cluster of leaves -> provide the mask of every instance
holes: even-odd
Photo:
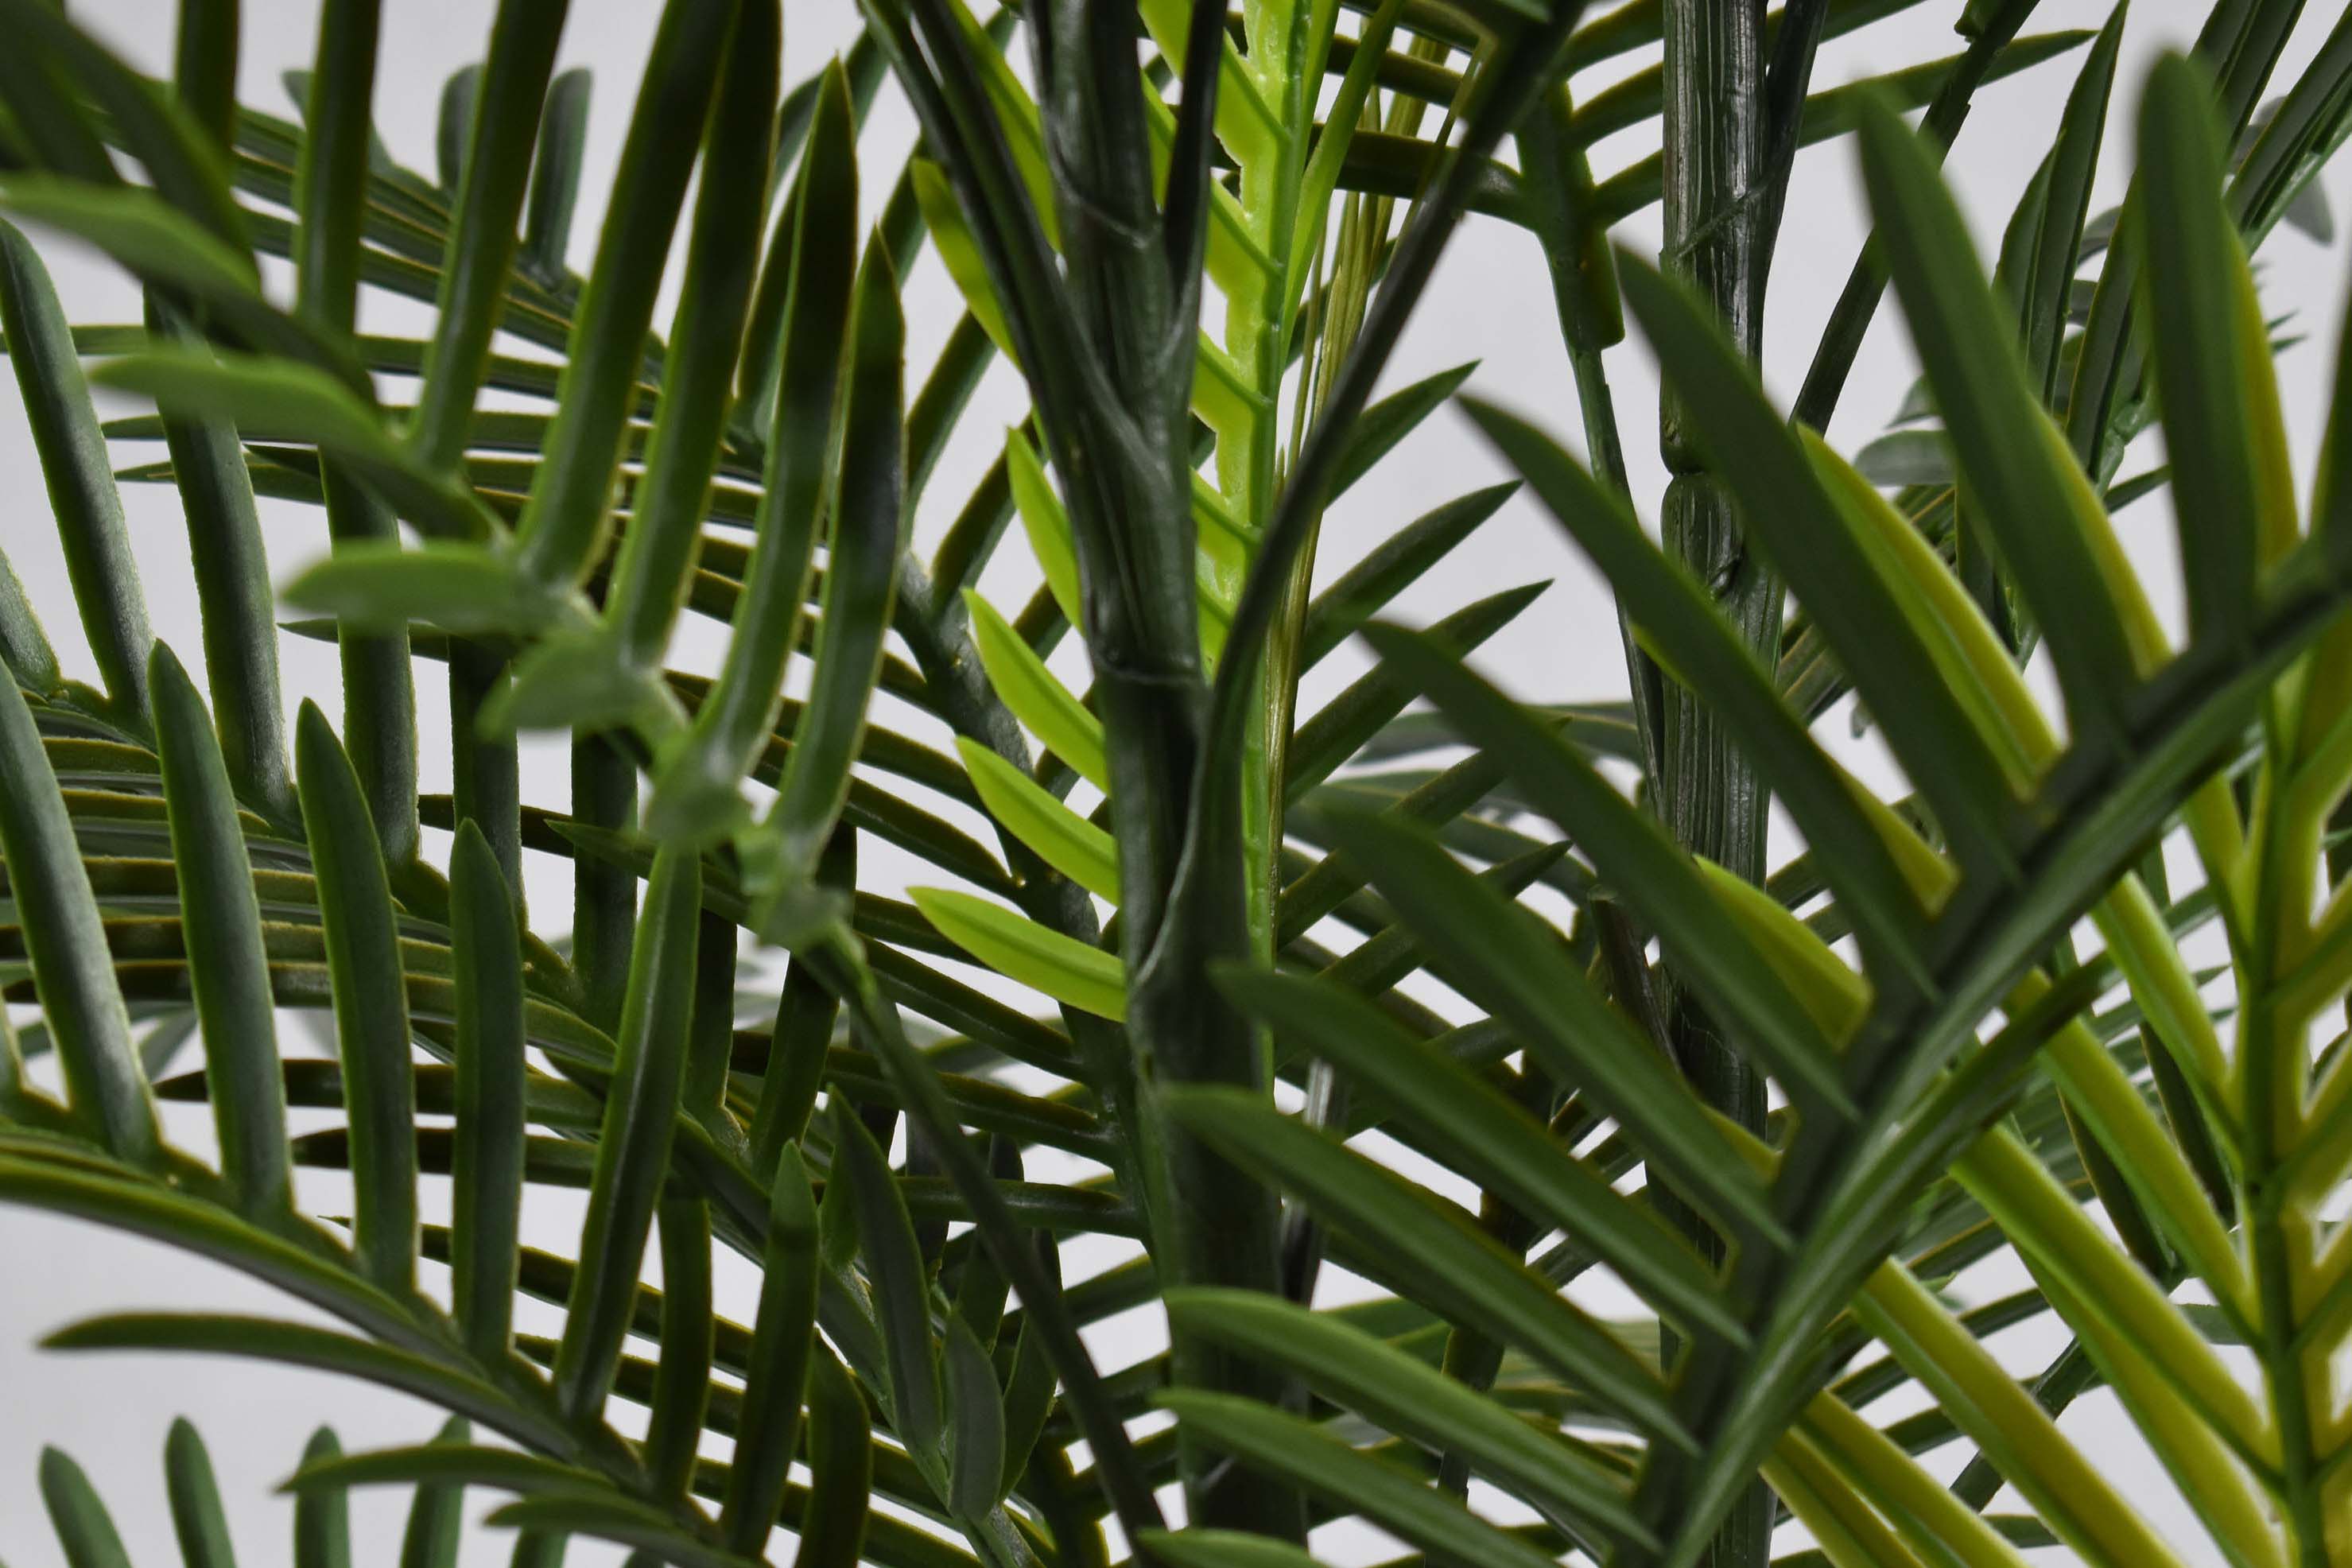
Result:
[[[1677,110],[1664,66],[1579,98],[1576,79],[1690,22],[1680,0],[1367,5],[1045,1],[982,21],[958,0],[868,0],[857,47],[787,90],[778,0],[665,5],[585,279],[566,269],[588,83],[553,71],[562,0],[501,0],[484,61],[445,89],[437,178],[400,167],[372,135],[378,6],[330,0],[298,127],[235,103],[236,7],[184,3],[173,83],[146,80],[39,0],[3,2],[0,208],[96,246],[144,288],[144,321],[68,326],[30,242],[0,226],[0,313],[99,682],[70,679],[0,557],[0,983],[38,1019],[0,1027],[0,1196],[183,1246],[279,1287],[342,1326],[158,1311],[74,1324],[51,1345],[242,1354],[344,1373],[423,1396],[458,1419],[416,1447],[304,1458],[297,1560],[332,1563],[346,1488],[415,1485],[411,1557],[446,1562],[463,1491],[493,1489],[530,1564],[594,1536],[691,1568],[766,1560],[781,1524],[806,1567],[1162,1563],[1304,1568],[1310,1528],[1366,1521],[1432,1560],[1689,1568],[1752,1497],[1835,1565],[2007,1565],[2046,1543],[2114,1568],[2176,1559],[2055,1418],[2084,1389],[2112,1387],[2233,1565],[2352,1563],[2352,1438],[2329,1370],[2352,1327],[2352,1241],[2326,1217],[2352,1161],[2352,1068],[2309,1039],[2352,984],[2339,806],[2352,778],[2352,358],[2310,506],[2296,504],[2248,259],[2352,128],[2352,20],[2259,116],[2297,5],[2229,0],[2147,85],[2135,184],[2111,223],[2090,216],[2122,33],[2020,37],[2033,0],[1971,0],[1953,58],[1809,94],[1813,51],[1908,0],[1794,0],[1762,30],[1774,222],[1798,145],[1857,130],[1876,229],[1787,417],[1699,295],[1609,243],[1610,226],[1665,195],[1672,147],[1597,179],[1588,147]],[[1634,700],[1530,709],[1463,663],[1541,590],[1513,585],[1415,632],[1377,618],[1502,506],[1508,486],[1443,504],[1311,594],[1322,513],[1463,386],[1466,367],[1374,398],[1389,353],[1465,214],[1542,241],[1597,473],[1507,412],[1463,405],[1618,596]],[[1684,442],[1734,510],[1770,607],[1762,646],[1642,530],[1626,494],[1603,364],[1628,306],[1663,363]],[[1936,169],[1979,85],[2080,48],[2061,127],[1987,279]],[[1691,852],[1653,703],[1670,691],[1705,706],[1807,847],[1759,884]],[[1890,281],[1923,363],[1934,461],[1889,497],[1817,438]],[[210,702],[150,629],[118,485],[169,484],[185,513]],[[941,455],[998,357],[1017,368],[1033,409],[927,552],[914,544]],[[2153,488],[2172,491],[2190,594],[2187,638],[2167,641],[2111,516]],[[921,133],[860,246],[860,124],[891,79]],[[1851,694],[1918,792],[1886,801],[1845,772],[1807,726]],[[931,247],[965,310],[910,391],[898,281]],[[315,619],[278,626],[257,500],[315,508],[329,546],[284,592]],[[189,1562],[229,1561],[200,1444],[175,1430],[166,1468]],[[1709,1093],[1673,1018],[1695,1005],[1776,1105],[1747,1118]],[[280,634],[336,645],[344,718],[284,714]],[[122,1558],[90,1486],[59,1456],[42,1479],[75,1563]],[[1146,1303],[1165,1308],[1171,1350],[1105,1373],[1081,1331]],[[414,680],[439,665],[453,714],[450,792],[422,787]],[[521,799],[516,732],[570,732],[569,806]],[[561,1256],[520,1244],[530,1187],[585,1188],[578,1245]],[[2069,1348],[2026,1386],[1982,1342],[2054,1313]],[[1018,522],[1038,588],[1011,616],[976,590]],[[525,853],[569,863],[569,932],[521,907]],[[431,304],[427,337],[358,334],[363,287]],[[1360,632],[1370,671],[1306,716],[1300,678]],[[860,836],[930,868],[906,900],[859,886]],[[2031,1286],[1963,1310],[1940,1288],[2004,1251]],[[686,612],[730,628],[715,675],[667,667]],[[1475,1214],[1378,1157],[1384,1139],[1475,1186]],[[715,1310],[718,1247],[759,1268],[747,1324]],[[281,1050],[285,1012],[331,1015],[331,1060]],[[179,1148],[159,1103],[208,1106],[217,1156]],[[297,1169],[348,1173],[348,1215],[309,1213]],[[2222,1007],[2181,944],[2210,926],[2230,953]],[[2134,437],[2161,420],[2170,467],[2116,484]],[[1570,1291],[1599,1270],[1643,1309],[1605,1321]],[[89,383],[152,399],[157,413],[100,424]],[[655,301],[683,226],[681,305],[657,338]],[[778,986],[753,984],[744,936],[789,954]],[[1468,1506],[1474,1478],[1527,1506],[1524,1525]],[[2037,648],[2058,679],[2062,724],[2021,678]],[[1316,1308],[1326,1258],[1371,1293]],[[257,254],[293,263],[291,309],[263,290]],[[517,1331],[518,1294],[555,1308],[555,1334]],[[162,442],[164,458],[116,471],[110,443]],[[1073,1239],[1118,1260],[1066,1285]],[[1563,928],[1518,896],[1541,885],[1574,907]],[[1085,681],[1047,663],[1075,632]]]

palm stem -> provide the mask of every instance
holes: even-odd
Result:
[[[1761,347],[1758,190],[1763,169],[1764,66],[1761,0],[1668,0],[1664,14],[1664,254],[1669,266],[1694,284],[1745,353],[1754,359]],[[1760,882],[1765,869],[1766,793],[1750,763],[1706,706],[1685,688],[1664,689],[1657,802],[1662,817],[1679,844],[1749,880]],[[1761,656],[1778,646],[1781,616],[1781,584],[1746,547],[1727,489],[1706,471],[1683,435],[1681,411],[1669,396],[1661,405],[1661,446],[1670,474],[1662,519],[1667,548],[1709,591],[1745,643]],[[1767,1108],[1765,1080],[1669,973],[1669,1051],[1706,1103],[1752,1131],[1762,1133]],[[1765,1485],[1751,1484],[1719,1525],[1706,1560],[1716,1568],[1759,1568],[1769,1561],[1774,1502]],[[1703,1251],[1719,1257],[1722,1246],[1704,1219],[1684,1212],[1675,1216]]]

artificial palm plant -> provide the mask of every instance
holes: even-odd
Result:
[[[1293,1568],[1321,1525],[1360,1520],[1431,1563],[1740,1564],[1783,1561],[1990,1568],[2052,1545],[2105,1568],[2189,1561],[2055,1419],[2085,1389],[2110,1387],[2231,1564],[2352,1564],[2352,1422],[2336,1363],[2352,1331],[2352,1070],[2337,1047],[2352,954],[2342,803],[2352,770],[2352,379],[2342,380],[2314,494],[2296,497],[2249,260],[2352,127],[2352,21],[2275,84],[2298,4],[2229,0],[2145,83],[2130,194],[2093,213],[2120,34],[2024,36],[2034,0],[1969,0],[1957,55],[1852,88],[1810,89],[1818,46],[1917,0],[1696,0],[1141,4],[868,0],[856,48],[786,89],[778,0],[668,0],[584,279],[566,269],[587,88],[553,71],[563,0],[502,0],[480,65],[448,86],[436,180],[372,143],[378,6],[328,0],[299,127],[236,103],[236,5],[185,0],[171,83],[142,79],[41,0],[4,0],[0,207],[97,247],[145,287],[143,322],[68,324],[24,235],[0,229],[0,310],[98,682],[72,679],[0,569],[0,851],[7,864],[0,1196],[162,1239],[253,1273],[342,1326],[157,1312],[72,1324],[51,1345],[257,1355],[380,1381],[452,1413],[415,1447],[344,1456],[323,1432],[296,1473],[298,1563],[336,1563],[348,1488],[415,1487],[404,1561],[450,1562],[465,1494],[497,1491],[524,1563],[602,1537],[661,1562]],[[1617,595],[1628,701],[1527,707],[1464,662],[1538,591],[1513,584],[1418,632],[1380,616],[1505,501],[1489,489],[1410,521],[1317,593],[1323,512],[1463,386],[1460,373],[1373,395],[1448,240],[1495,223],[1539,240],[1574,380],[1546,410],[1462,405]],[[1856,131],[1874,230],[1788,412],[1759,387],[1760,304],[1797,147]],[[2060,128],[1987,273],[1936,170],[1983,81],[2027,66],[2074,72]],[[149,630],[117,481],[170,484],[185,511],[210,701]],[[1863,469],[1819,438],[1889,283],[1926,377]],[[1664,367],[1662,544],[1637,520],[1607,375],[1624,302]],[[1005,357],[1031,407],[968,497],[928,482],[982,374]],[[2111,513],[2168,490],[2189,590],[2186,636],[2168,638]],[[192,1568],[232,1560],[201,1439],[181,1426],[166,1447],[174,1521]],[[911,383],[898,280],[930,248],[966,307]],[[41,1480],[72,1563],[122,1559],[92,1484],[57,1454]],[[344,713],[285,715],[277,667],[284,636],[336,645]],[[1811,731],[1849,694],[1910,784],[1874,794]],[[314,560],[282,563],[282,626],[256,498],[305,502],[326,524]],[[587,1189],[576,1247],[523,1247],[519,1215],[537,1185]],[[571,735],[569,805],[520,798],[517,731]],[[903,169],[860,158],[858,125],[885,89],[905,95],[921,142]],[[1106,1368],[1080,1331],[1156,1302],[1171,1350]],[[2053,1314],[2067,1343],[2046,1369],[2005,1367],[1983,1341]],[[363,288],[431,303],[421,338],[358,334]],[[1310,714],[1300,677],[1360,633],[1370,671]],[[667,667],[682,611],[730,627],[715,672]],[[861,837],[931,868],[904,900],[859,883]],[[448,685],[448,789],[415,732],[417,680]],[[1612,245],[1612,226],[1662,201],[1666,272]],[[525,855],[569,863],[572,909],[523,908]],[[1587,147],[1655,121],[1658,153],[1597,178]],[[758,1266],[738,1322],[713,1306],[718,1247]],[[1998,1254],[2024,1285],[1973,1303],[1947,1287]],[[282,1052],[293,1010],[331,1015],[331,1057]],[[1010,552],[1037,591],[1017,608],[974,587]],[[348,1171],[348,1212],[317,1214],[301,1167]],[[88,383],[151,399],[156,413],[100,424]],[[556,1335],[516,1332],[518,1292],[562,1309]],[[656,296],[682,233],[680,303],[656,336]],[[292,303],[261,288],[257,253],[291,259]],[[2124,473],[2160,420],[2168,465]],[[1770,801],[1801,840],[1767,856]],[[1588,1273],[1641,1309],[1603,1317]]]

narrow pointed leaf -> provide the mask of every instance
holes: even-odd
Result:
[[[129,1557],[109,1511],[79,1465],[58,1448],[43,1448],[39,1467],[39,1484],[44,1503],[69,1568],[131,1568]]]
[[[1245,1464],[1293,1480],[1345,1512],[1355,1513],[1435,1555],[1461,1554],[1496,1568],[1539,1568],[1555,1561],[1549,1554],[1471,1513],[1463,1504],[1349,1447],[1305,1420],[1238,1397],[1186,1390],[1168,1390],[1160,1396],[1160,1407],[1172,1410],[1187,1431]]]
[[[994,752],[972,740],[959,738],[957,749],[983,803],[999,824],[1053,868],[1096,895],[1116,903],[1119,895],[1116,845],[1110,834],[1084,817]]]
[[[517,534],[516,562],[525,576],[543,584],[570,585],[592,566],[607,534],[609,500],[660,282],[698,144],[681,127],[700,127],[732,28],[733,7],[669,0],[659,21],[611,192],[596,261],[574,316],[563,394]],[[510,208],[499,228],[512,233]]]
[[[69,816],[30,710],[13,679],[0,681],[0,860],[5,860],[42,1013],[60,1059],[68,1105],[89,1131],[116,1155],[134,1164],[152,1164],[162,1153],[154,1107],[131,1045],[128,1015],[117,984],[103,928]]]
[[[835,1111],[835,1167],[832,1179],[846,1183],[854,1205],[859,1246],[874,1302],[888,1379],[893,1428],[919,1464],[936,1469],[944,1458],[945,1432],[939,1347],[931,1329],[929,1280],[899,1186],[870,1133],[845,1104]]]
[[[225,763],[202,700],[169,647],[157,643],[149,661],[149,682],[156,716],[157,747],[180,894],[180,920],[197,1016],[205,1043],[207,1080],[221,1153],[220,1168],[244,1213],[259,1220],[283,1213],[291,1200],[273,998],[252,868]]]
[[[351,1552],[348,1496],[339,1489],[329,1489],[304,1494],[296,1500],[292,1561],[295,1568],[351,1568]],[[304,1468],[340,1457],[341,1447],[332,1429],[323,1426],[314,1432],[303,1451]]]
[[[762,1257],[762,1281],[745,1386],[744,1419],[736,1435],[721,1529],[732,1551],[757,1557],[777,1521],[799,1436],[802,1409],[808,1398],[819,1280],[816,1260],[816,1210],[797,1148],[788,1142],[781,1152],[771,1190],[769,1222]]]
[[[184,1418],[175,1419],[167,1436],[165,1449],[166,1497],[175,1535],[185,1568],[236,1568],[236,1562],[209,1454],[196,1429]]]
[[[488,54],[472,100],[463,150],[465,161],[439,272],[433,338],[424,355],[423,383],[409,439],[428,470],[453,469],[462,448],[465,427],[483,376],[516,245],[516,216],[522,203],[549,80],[570,0],[501,0],[491,26]],[[539,196],[555,206],[560,194],[551,183]],[[534,200],[534,239],[545,231]],[[561,110],[551,101],[545,109],[550,120],[561,123]]]
[[[2158,64],[2147,89],[2141,115],[2140,155],[2147,198],[2137,230],[2145,254],[2147,312],[2174,494],[2192,637],[2241,640],[2251,631],[2258,571],[2296,542],[2295,506],[2268,343],[2246,258],[2221,200],[2222,161],[2207,80],[2187,58],[2173,55]]]
[[[417,1241],[415,1105],[408,1010],[390,889],[366,802],[351,763],[317,706],[305,702],[297,723],[298,782],[314,868],[333,995],[337,1047],[344,1079],[354,1181],[357,1246],[370,1278],[388,1291],[403,1293],[414,1287]]]
[[[1629,802],[1572,744],[1420,636],[1378,626],[1366,632],[1389,668],[1421,689],[1475,742],[1496,750],[1532,803],[1554,819],[1593,860],[1597,870],[1655,930],[1683,980],[1706,997],[1711,1011],[1792,1093],[1806,1092],[1837,1113],[1851,1114],[1852,1105],[1834,1053],[1777,972],[1739,931],[1688,858],[1651,817]],[[1374,853],[1362,858],[1381,883]]]
[[[603,1408],[628,1328],[638,1278],[677,1117],[693,992],[701,879],[699,860],[690,854],[667,849],[657,855],[636,931],[616,1043],[616,1055],[582,1236],[580,1256],[554,1375],[558,1399],[573,1420],[593,1419]]]
[[[800,223],[803,213],[856,211],[857,177],[848,89],[838,70],[828,70],[819,93],[808,141],[786,207],[790,249],[769,259],[761,289],[782,288],[775,308],[782,342],[753,549],[719,681],[698,711],[692,734],[658,773],[647,824],[661,837],[691,836],[717,816],[740,812],[734,792],[771,733],[787,657],[797,639],[814,549],[818,539],[842,353],[854,298],[855,230],[847,224]],[[755,302],[751,333],[762,331],[761,307]]]
[[[1749,536],[1768,553],[1832,647],[1906,770],[1928,801],[1963,863],[2000,864],[2011,805],[2008,782],[1936,669],[1923,633],[1895,612],[1866,552],[1845,533],[1798,439],[1765,397],[1753,372],[1706,320],[1691,296],[1635,259],[1623,258],[1622,276],[1627,298],[1659,355],[1667,378],[1689,413],[1689,428],[1738,501]]]
[[[463,1487],[446,1483],[422,1483],[416,1489],[404,1532],[399,1561],[400,1568],[455,1568],[463,1524]],[[471,1432],[463,1417],[454,1417],[443,1426],[435,1442],[441,1447],[465,1447]]]
[[[2097,510],[2084,478],[2028,384],[2011,331],[1979,272],[1972,242],[1926,145],[1882,104],[1865,104],[1861,123],[1864,170],[1896,289],[1980,520],[1986,524],[2021,592],[2044,628],[2075,735],[2109,735],[2119,718],[2123,698],[2139,678],[2133,649],[2083,518]]]
[[[488,1364],[498,1364],[509,1352],[521,1201],[526,1071],[523,1014],[523,976],[514,900],[494,852],[476,822],[460,825],[452,854],[450,906],[452,954],[457,1009],[455,1045],[457,1084],[452,1205],[452,1304],[468,1347]]]
[[[146,661],[152,637],[118,491],[74,344],[48,276],[29,242],[13,226],[0,222],[0,321],[62,544],[75,602],[108,694],[129,715],[142,719],[147,711]]]
[[[1680,1448],[1689,1443],[1661,1382],[1600,1323],[1564,1298],[1449,1203],[1415,1186],[1244,1091],[1190,1087],[1163,1090],[1172,1116],[1238,1164],[1294,1192],[1324,1219],[1409,1267],[1423,1303],[1535,1356],[1645,1431]]]
[[[1630,1509],[1622,1479],[1565,1442],[1539,1433],[1501,1404],[1480,1396],[1428,1363],[1328,1314],[1314,1312],[1276,1298],[1242,1291],[1192,1289],[1169,1293],[1169,1314],[1181,1328],[1282,1366],[1305,1379],[1318,1394],[1440,1453],[1461,1453],[1480,1474],[1507,1488],[1550,1515],[1594,1523],[1624,1539],[1643,1542],[1646,1533]]]
[[[903,537],[903,323],[889,261],[877,244],[870,247],[857,276],[844,374],[841,456],[813,690],[802,716],[768,823],[777,841],[772,853],[786,881],[804,880],[839,816],[881,662]]]
[[[622,542],[604,605],[622,663],[633,668],[657,668],[668,643],[698,551],[731,384],[758,268],[760,228],[769,174],[764,152],[775,108],[782,22],[776,0],[740,0],[718,90],[709,110],[680,302],[664,363],[662,393],[645,449],[645,468],[633,494],[631,524]]]
[[[1532,427],[1486,405],[1470,403],[1472,416],[1606,575],[1626,610],[1681,677],[1711,694],[1711,708],[1724,724],[1741,732],[1746,750],[1793,816],[1869,950],[1916,972],[1923,910],[1888,848],[1854,798],[1855,785],[1829,760],[1780,700],[1765,672],[1690,584],[1649,542],[1620,501]]]
[[[1044,746],[1082,777],[1102,790],[1109,788],[1109,773],[1101,724],[1045,667],[1034,650],[975,590],[967,589],[963,596],[971,616],[973,642],[990,683],[1004,704]]]
[[[1652,1210],[1613,1191],[1508,1099],[1466,1069],[1431,1051],[1367,1002],[1328,984],[1265,972],[1234,970],[1220,978],[1228,994],[1286,1037],[1301,1042],[1380,1096],[1405,1123],[1420,1128],[1455,1167],[1549,1226],[1557,1226],[1612,1266],[1631,1285],[1686,1327],[1738,1340],[1745,1332],[1696,1254]]]
[[[944,889],[913,888],[908,894],[926,918],[951,941],[991,968],[1071,1005],[1113,1020],[1124,1017],[1127,999],[1124,968],[1117,955],[1077,941],[974,895]]]

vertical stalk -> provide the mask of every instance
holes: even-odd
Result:
[[[2259,784],[2248,854],[2253,873],[2240,916],[2248,936],[2234,959],[2238,995],[2237,1100],[2242,1109],[2243,1184],[2238,1205],[2257,1308],[2255,1352],[2278,1433],[2277,1502],[2294,1568],[2330,1568],[2324,1491],[2326,1476],[2317,1439],[2332,1398],[2326,1350],[2306,1343],[2303,1313],[2315,1294],[2313,1263],[2322,1233],[2311,1194],[2296,1189],[2284,1166],[2302,1137],[2309,1082],[2312,1011],[2282,1007],[2279,988],[2296,965],[2291,955],[2306,943],[2321,850],[2318,817],[2301,810],[2297,761],[2312,718],[2287,710],[2275,696],[2263,728],[2271,751]]]
[[[1764,101],[1763,0],[1666,0],[1664,16],[1664,223],[1665,265],[1693,284],[1750,359],[1759,353],[1761,274],[1759,249]],[[1669,683],[1662,694],[1663,770],[1655,795],[1661,816],[1678,842],[1752,882],[1765,870],[1766,791],[1727,731],[1687,689]],[[1681,410],[1670,395],[1661,403],[1661,450],[1671,476],[1662,513],[1665,546],[1708,590],[1748,647],[1767,658],[1778,644],[1781,617],[1781,584],[1746,549],[1728,490],[1704,468],[1684,436]],[[1669,1049],[1705,1102],[1760,1134],[1767,1107],[1765,1081],[1669,972]],[[1769,1561],[1774,1508],[1769,1490],[1759,1481],[1730,1509],[1707,1552],[1711,1568],[1759,1568]],[[1682,1213],[1676,1218],[1708,1256],[1720,1256],[1720,1242],[1699,1216]]]

